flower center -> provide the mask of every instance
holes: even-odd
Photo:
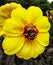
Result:
[[[24,31],[24,33],[23,33],[25,37],[26,38],[31,40],[35,40],[34,39],[38,32],[35,26],[31,25],[27,25],[29,26],[25,26]]]

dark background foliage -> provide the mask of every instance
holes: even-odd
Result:
[[[14,55],[10,56],[8,56],[5,54],[4,53],[2,47],[2,45],[3,37],[0,37],[0,65],[53,65],[53,19],[51,19],[49,18],[51,14],[49,13],[51,12],[47,13],[50,14],[47,16],[46,11],[48,11],[53,10],[53,2],[50,3],[46,0],[0,0],[0,6],[7,3],[12,2],[20,3],[23,7],[27,8],[32,5],[37,6],[41,8],[43,12],[43,16],[44,15],[48,17],[49,20],[51,24],[51,28],[49,32],[50,32],[51,37],[50,38],[50,43],[48,47],[46,47],[46,49],[44,53],[39,56],[35,59],[31,58],[31,59],[26,61],[26,60],[18,58]]]

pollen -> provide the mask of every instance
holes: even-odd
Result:
[[[35,40],[34,39],[37,35],[37,31],[36,27],[30,24],[31,25],[25,26],[24,31],[24,33],[23,33],[25,37],[26,38],[31,40]]]

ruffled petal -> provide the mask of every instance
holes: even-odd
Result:
[[[17,7],[21,7],[21,5],[13,2],[12,3],[8,3],[4,5],[3,4],[0,8],[0,28],[4,26],[5,20],[11,17],[11,14],[12,10],[16,8]],[[3,29],[3,27],[1,31],[0,29],[0,36],[4,34],[3,31],[4,33]]]
[[[22,7],[19,7],[12,11],[12,15],[11,13],[12,18],[16,18],[14,19],[18,20],[19,24],[21,21],[25,26],[27,24],[26,21],[28,19],[26,11],[28,11],[26,9]]]
[[[42,16],[43,14],[40,8],[35,6],[30,6],[27,10],[28,18],[28,22],[33,23],[37,18]]]
[[[4,34],[3,27],[5,19],[4,18],[0,16],[0,36],[2,36]]]
[[[25,41],[24,45],[19,52],[16,53],[17,57],[22,58],[24,58],[26,60],[31,58],[33,54],[32,46],[31,42],[27,41]]]
[[[32,44],[33,54],[33,56],[31,57],[35,58],[39,55],[43,53],[45,49],[45,47],[43,46],[35,39]]]
[[[44,46],[48,46],[49,42],[50,35],[49,32],[45,32],[47,33],[38,33],[36,40],[42,45]]]
[[[10,18],[6,20],[5,23],[4,28],[3,28],[5,32],[5,35],[10,36],[18,36],[22,34],[23,32],[22,21],[21,24],[16,21],[15,19],[11,18]]]
[[[40,8],[33,6],[29,7],[28,9],[22,8],[24,7],[20,7],[16,8],[13,12],[12,10],[12,15],[10,15],[16,19],[19,19],[21,21],[26,25],[28,23],[30,23],[34,21],[34,18],[36,21],[37,18],[43,15],[43,14]],[[16,12],[16,13],[15,14],[15,12]]]
[[[47,17],[45,16],[43,16],[39,18],[35,21],[35,26],[36,26],[39,32],[48,32],[51,26]]]
[[[0,27],[0,36],[2,36],[4,34],[3,27]]]
[[[12,10],[13,10],[18,7],[21,7],[21,5],[13,2],[14,3],[7,3],[7,4],[0,7],[0,16],[4,17],[5,18],[10,18],[11,16],[11,14]]]
[[[6,37],[3,42],[2,46],[4,50],[4,54],[5,53],[9,55],[15,54],[17,52],[23,47],[24,41],[25,41],[23,36],[18,36],[20,37],[13,37],[15,38],[10,37]]]

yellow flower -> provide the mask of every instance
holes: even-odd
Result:
[[[2,46],[4,50],[4,54],[5,53],[9,55],[17,54],[15,55],[19,57],[19,58],[23,58],[27,60],[27,59],[34,58],[35,58],[44,52],[46,46],[48,46],[49,42],[49,38],[50,36],[48,30],[49,32],[50,26],[50,22],[49,24],[48,19],[45,15],[44,17],[43,14],[40,8],[39,7],[31,6],[27,9],[23,8],[24,7],[19,7],[17,8],[12,11],[11,18],[10,18],[6,20],[6,24],[4,25],[4,29],[6,37],[5,38],[3,42]]]
[[[17,4],[13,2],[14,3],[9,3],[1,6],[0,9],[0,36],[4,34],[3,27],[4,23],[5,25],[5,20],[11,17],[11,14],[12,10],[16,8],[17,7],[21,7],[21,5],[19,4]]]

